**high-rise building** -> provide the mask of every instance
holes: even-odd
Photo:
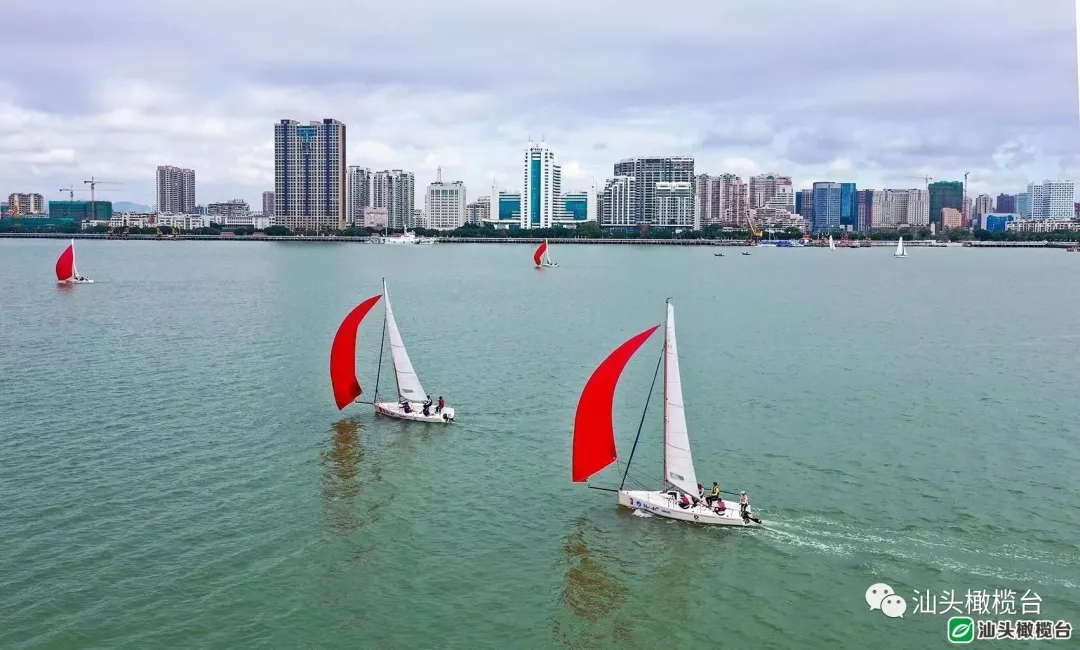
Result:
[[[1002,193],[997,196],[995,213],[1014,213],[1017,211],[1016,196]]]
[[[1074,219],[1075,190],[1073,181],[1059,180],[1046,180],[1041,184],[1030,183],[1026,192],[1029,196],[1031,217],[1037,219]]]
[[[906,225],[913,227],[919,227],[928,226],[930,222],[930,208],[929,191],[922,189],[907,189],[908,199],[905,221]]]
[[[414,228],[428,228],[428,223],[427,218],[423,209],[418,208],[414,208],[413,212],[412,223]]]
[[[8,197],[9,214],[12,216],[37,216],[46,214],[46,209],[43,195],[36,193],[13,193]]]
[[[490,197],[483,196],[477,198],[477,200],[466,205],[466,223],[471,224],[479,224],[491,218],[491,202]]]
[[[750,210],[768,206],[780,209],[785,209],[790,212],[795,212],[794,195],[791,177],[773,174],[764,174],[750,177],[748,196]],[[785,198],[782,204],[774,201],[778,194]]]
[[[633,158],[621,160],[614,165],[614,176],[631,177],[635,179],[634,190],[633,218],[636,224],[644,223],[656,225],[655,211],[656,207],[655,198],[657,183],[685,182],[693,184],[695,179],[694,168],[694,158],[689,156]]]
[[[696,177],[694,183],[694,227],[698,229],[711,225],[745,225],[745,218],[749,211],[747,185],[735,174],[722,174],[714,176],[702,174]],[[786,204],[789,196],[782,189],[767,202],[771,208],[774,202]]]
[[[1032,207],[1030,199],[1030,195],[1026,192],[1021,192],[1016,197],[1016,213],[1020,215],[1020,217],[1026,219],[1032,217]]]
[[[554,153],[543,143],[530,142],[525,153],[523,175],[524,179],[521,206],[522,219],[520,228],[551,228],[557,214],[557,200],[561,195],[561,167],[555,163]]]
[[[830,232],[840,229],[840,222],[842,195],[841,183],[831,182],[814,182],[813,187],[814,216],[811,228],[813,233]]]
[[[362,224],[364,216],[363,208],[371,206],[371,169],[357,166],[349,166],[346,173],[347,197],[347,221],[351,224]]]
[[[274,217],[274,191],[264,191],[262,194],[262,212],[264,217]]]
[[[813,189],[802,189],[796,195],[795,208],[795,212],[804,218],[809,225],[813,223]]]
[[[882,227],[885,220],[884,207],[885,192],[881,190],[856,190],[856,230],[862,232],[868,231],[874,228]]]
[[[973,213],[973,201],[972,197],[965,195],[962,202],[963,206],[961,211],[963,222],[965,226],[970,223]]]
[[[931,222],[941,226],[941,209],[947,207],[952,208],[959,211],[963,209],[964,185],[963,181],[943,181],[930,183],[927,188],[929,192],[929,217]]]
[[[855,230],[857,225],[856,190],[856,183],[841,183],[840,225],[841,229],[850,230]]]
[[[987,214],[994,212],[993,198],[987,194],[979,194],[974,201],[973,217],[981,223],[982,217]]]
[[[466,221],[466,188],[460,180],[449,183],[443,183],[441,176],[441,168],[437,168],[437,180],[428,186],[425,203],[426,221],[426,228],[438,230],[453,230],[462,226]]]
[[[412,172],[396,169],[375,172],[372,183],[372,206],[386,208],[390,228],[399,229],[414,227],[415,179]]]
[[[693,184],[689,182],[658,182],[654,191],[654,220],[650,225],[659,227],[694,228],[694,199]]]
[[[327,118],[304,125],[295,120],[283,119],[274,126],[275,146],[275,206],[274,211],[276,223],[289,228],[321,231],[337,229],[342,231],[346,226],[346,128],[344,123],[334,119]]]
[[[71,219],[77,224],[94,219],[106,221],[112,218],[112,203],[108,201],[96,201],[92,203],[88,201],[48,201],[48,214],[51,219]]]
[[[186,169],[168,165],[157,166],[156,182],[157,198],[157,212],[164,214],[194,214],[196,209],[195,172],[191,169]]]
[[[875,214],[875,228],[894,229],[906,225],[909,211],[910,193],[908,189],[884,189],[882,193],[881,210]]]
[[[629,227],[635,225],[636,193],[636,179],[629,176],[617,176],[608,180],[603,191],[603,197],[601,202],[603,211],[600,217],[600,226],[605,227]]]

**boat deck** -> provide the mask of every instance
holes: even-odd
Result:
[[[432,414],[426,417],[423,413],[423,407],[421,403],[410,402],[411,411],[406,414],[400,404],[396,402],[376,402],[374,406],[377,414],[398,419],[413,421],[435,423],[448,423],[454,421],[455,413],[453,407],[445,406],[442,412],[435,413],[434,407],[428,412]]]
[[[620,505],[644,511],[659,516],[704,524],[719,525],[754,526],[760,525],[752,520],[747,523],[741,518],[738,503],[725,500],[726,510],[721,514],[706,506],[704,499],[697,505],[683,510],[667,492],[622,490],[618,493]]]

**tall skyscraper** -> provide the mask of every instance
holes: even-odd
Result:
[[[856,190],[856,230],[861,232],[868,231],[875,227],[879,227],[876,219],[882,219],[884,215],[881,214],[881,198],[883,198],[883,192],[879,190]],[[878,210],[875,215],[875,198],[877,198],[877,204]],[[800,195],[807,191],[802,189]]]
[[[453,230],[462,226],[466,221],[466,188],[460,180],[449,183],[443,183],[441,176],[441,168],[438,168],[436,181],[428,186],[426,195],[425,210],[427,223],[426,227],[438,230]]]
[[[928,191],[923,189],[907,189],[908,199],[905,222],[908,226],[915,227],[921,227],[929,225],[929,218],[930,212]]]
[[[655,199],[656,183],[684,182],[693,184],[695,179],[694,168],[694,158],[689,156],[671,156],[669,157],[632,158],[619,161],[614,166],[614,175],[635,178],[633,216],[635,223],[657,225],[655,212],[656,208]]]
[[[415,179],[412,172],[396,169],[375,172],[372,183],[372,207],[385,208],[390,228],[401,229],[415,226]]]
[[[186,169],[168,165],[157,166],[156,180],[157,212],[164,214],[194,214],[196,206],[195,195],[195,172],[191,169]]]
[[[364,208],[371,206],[371,171],[367,168],[356,166],[349,166],[346,173],[347,197],[347,220],[350,224],[359,225],[363,223],[364,215]]]
[[[941,223],[941,209],[946,207],[955,209],[959,211],[963,211],[964,185],[963,181],[943,181],[930,183],[927,188],[929,192],[929,216],[930,222],[936,224],[940,229]]]
[[[695,177],[693,193],[694,201],[694,227],[698,229],[711,225],[741,225],[745,223],[745,217],[748,211],[748,201],[747,184],[734,174],[709,175],[702,174]]]
[[[974,213],[973,217],[978,220],[979,223],[982,223],[983,217],[987,214],[994,212],[993,199],[989,194],[979,194],[974,201]]]
[[[521,202],[521,211],[522,217],[521,228],[551,228],[558,209],[557,198],[561,196],[561,167],[555,163],[554,153],[543,143],[530,143],[525,153],[524,164],[524,181]]]
[[[1072,219],[1075,213],[1074,206],[1074,198],[1075,190],[1073,181],[1059,180],[1046,180],[1041,184],[1029,184],[1027,191],[1029,197],[1031,217],[1037,219]]]
[[[262,194],[262,212],[264,217],[274,217],[274,191],[264,191]]]
[[[295,120],[284,119],[275,125],[275,222],[288,228],[321,231],[346,228],[345,174],[346,128],[342,122],[327,118],[304,125]]]
[[[839,229],[840,225],[842,194],[841,183],[831,182],[814,182],[813,186],[814,208],[814,218],[812,228],[813,233],[831,232]]]
[[[804,218],[809,227],[813,222],[813,189],[803,189],[798,192],[796,196],[796,203],[795,212]]]
[[[1017,213],[1016,196],[1002,193],[997,196],[996,207],[995,213]]]
[[[1021,192],[1016,197],[1016,211],[1020,216],[1022,218],[1026,219],[1032,217],[1032,208],[1030,199],[1030,195],[1026,192]]]
[[[857,226],[856,187],[856,183],[841,183],[840,227],[847,230],[855,230]]]

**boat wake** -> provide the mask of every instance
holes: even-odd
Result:
[[[655,516],[653,514],[643,510],[638,509],[634,509],[631,514],[634,516],[645,518],[651,518]]]

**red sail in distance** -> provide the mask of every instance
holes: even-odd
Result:
[[[593,373],[584,387],[576,410],[573,442],[572,481],[583,482],[615,461],[616,451],[613,424],[613,400],[617,383],[628,361],[660,325],[656,325],[634,336],[611,353]]]
[[[74,272],[74,256],[73,245],[69,245],[63,252],[57,260],[55,268],[57,279],[59,281],[66,281],[72,279]]]
[[[335,400],[339,410],[343,409],[363,393],[356,375],[356,344],[359,325],[374,305],[382,297],[381,294],[367,299],[352,310],[341,323],[333,340],[330,358],[330,373]]]
[[[547,242],[545,239],[536,250],[534,253],[534,262],[537,267],[541,266],[542,262],[542,257],[547,248]]]

